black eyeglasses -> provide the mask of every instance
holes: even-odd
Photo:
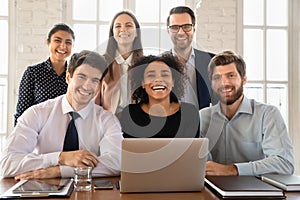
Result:
[[[188,32],[192,30],[193,24],[184,24],[182,25],[174,25],[168,26],[168,29],[173,33],[177,33],[181,27],[184,32]]]

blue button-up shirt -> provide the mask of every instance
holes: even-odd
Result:
[[[293,148],[283,119],[278,109],[272,105],[268,105],[257,102],[255,100],[244,97],[242,102],[236,113],[231,120],[228,120],[221,110],[220,103],[214,106],[200,110],[200,130],[203,137],[209,138],[209,147],[213,161],[222,164],[235,164],[238,170],[239,175],[259,175],[268,173],[291,174],[294,172],[294,165]]]

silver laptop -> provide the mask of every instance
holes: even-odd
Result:
[[[120,193],[140,192],[162,192],[195,191],[201,191],[204,186],[205,168],[208,152],[208,138],[125,138],[122,142],[122,161],[121,168]]]

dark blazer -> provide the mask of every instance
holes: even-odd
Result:
[[[198,50],[194,48],[195,56],[195,64],[196,74],[197,92],[197,96],[198,100],[199,110],[210,105],[210,103],[215,104],[217,103],[217,99],[213,95],[211,87],[211,82],[208,75],[208,66],[212,57],[216,55],[215,54],[208,52]]]
[[[199,107],[198,108],[199,110],[205,107],[209,107],[210,103],[214,104],[213,105],[217,103],[217,99],[213,95],[211,87],[211,82],[208,75],[208,66],[210,62],[211,58],[215,56],[215,54],[208,52],[203,51],[192,48],[194,49],[195,57],[196,81],[197,87],[197,95],[198,103]]]

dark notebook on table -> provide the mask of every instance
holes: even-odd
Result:
[[[261,198],[273,198],[271,199],[277,198],[281,199],[285,198],[284,193],[282,190],[269,184],[268,184],[253,176],[206,176],[205,181],[206,186],[218,195],[223,198],[229,198],[233,199],[235,198],[239,199],[244,198],[252,198],[256,199]]]
[[[292,175],[287,175],[271,174],[267,174],[262,176],[261,175],[262,180],[266,182],[282,189],[286,191],[300,191],[300,176]]]

